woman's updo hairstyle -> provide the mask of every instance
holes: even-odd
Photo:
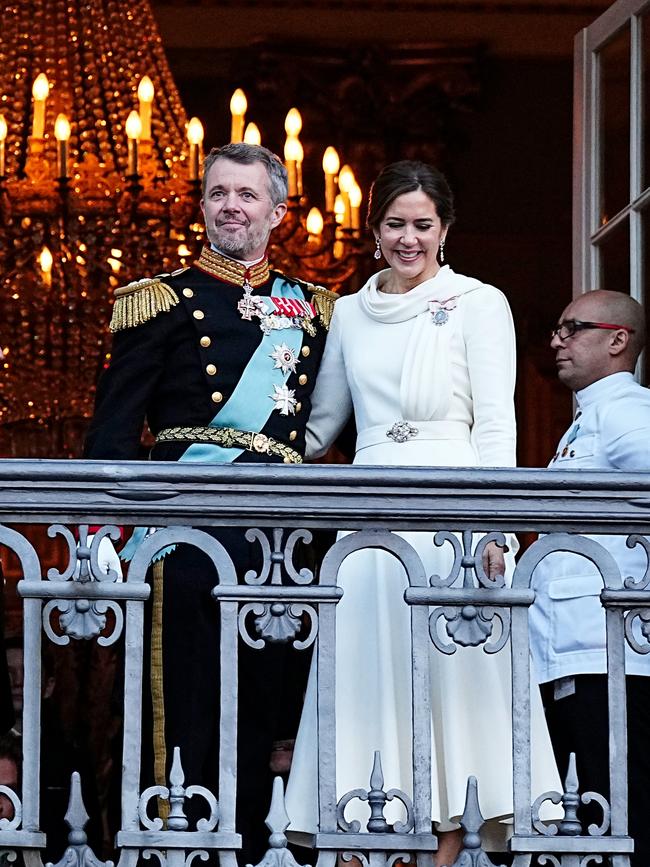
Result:
[[[445,177],[439,170],[432,166],[419,161],[404,160],[387,165],[380,173],[371,188],[368,208],[367,225],[377,232],[386,212],[395,199],[404,194],[421,190],[434,202],[437,213],[444,227],[449,227],[454,221],[455,217],[453,195]]]

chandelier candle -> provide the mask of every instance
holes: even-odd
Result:
[[[32,133],[32,138],[41,140],[44,138],[45,116],[45,112],[46,100],[49,93],[49,83],[45,73],[40,73],[35,80],[32,89],[32,93],[34,100],[34,107]]]
[[[63,181],[68,178],[68,144],[71,133],[70,123],[64,114],[60,114],[56,117],[54,132],[57,143],[57,177]]]
[[[150,77],[146,75],[141,78],[138,86],[137,93],[139,104],[139,114],[141,125],[141,133],[139,137],[141,141],[150,141],[152,137],[151,131],[152,106],[154,94],[154,87]]]

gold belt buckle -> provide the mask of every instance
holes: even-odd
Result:
[[[268,453],[270,445],[269,441],[269,437],[261,433],[255,433],[252,438],[252,450],[258,453]]]

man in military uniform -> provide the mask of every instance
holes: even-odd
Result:
[[[287,173],[280,160],[263,147],[234,143],[211,152],[205,161],[201,204],[209,242],[193,266],[170,274],[137,281],[117,290],[111,326],[114,336],[110,366],[99,381],[95,413],[86,440],[85,457],[116,460],[137,458],[144,418],[156,439],[151,459],[200,462],[301,462],[311,396],[336,295],[270,269],[266,251],[270,233],[286,215]],[[208,557],[190,546],[180,546],[153,569],[153,609],[162,625],[162,642],[152,639],[151,671],[155,777],[159,785],[167,781],[172,747],[179,744],[187,784],[202,784],[217,791],[219,647],[218,608],[209,592],[218,581]],[[270,800],[269,755],[279,700],[279,661],[270,650],[256,651],[241,647],[240,679],[237,828],[244,834],[244,862],[258,860],[264,849],[263,821]],[[244,539],[243,530],[219,528],[210,531],[229,551],[240,579],[255,564],[253,546]],[[135,533],[121,554],[131,556],[140,539]]]
[[[577,412],[549,465],[550,470],[615,469],[631,472],[650,470],[650,391],[636,383],[632,374],[645,342],[645,314],[639,303],[621,292],[595,291],[579,296],[564,311],[552,338],[559,379],[576,394]],[[570,752],[576,753],[580,792],[595,791],[609,797],[609,771],[607,681],[605,614],[600,601],[602,580],[595,566],[585,558],[566,551],[549,554],[534,571],[532,585],[537,594],[530,612],[531,644],[536,673],[542,686],[549,728],[561,775],[566,773]],[[650,655],[641,655],[626,646],[626,676],[628,719],[628,789],[629,829],[636,842],[631,865],[647,867],[650,862],[650,788],[650,754],[647,747],[650,734]],[[627,548],[625,535],[605,535],[592,537],[612,554],[623,577],[643,578],[647,557],[642,547]],[[592,807],[581,807],[584,833],[589,822],[601,823],[603,813]]]

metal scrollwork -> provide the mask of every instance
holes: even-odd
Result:
[[[364,852],[356,851],[343,851],[341,854],[341,860],[347,863],[353,860],[358,860],[363,867],[369,867],[369,862],[367,857]]]
[[[185,800],[197,795],[203,798],[210,810],[210,816],[199,819],[196,824],[196,831],[211,831],[216,828],[219,817],[219,810],[218,803],[214,795],[205,787],[198,785],[184,786],[185,779],[180,757],[180,748],[174,747],[173,758],[169,779],[170,786],[153,786],[146,789],[140,796],[138,807],[138,813],[141,824],[148,830],[158,831],[163,828],[163,820],[159,817],[151,818],[148,813],[148,805],[154,797],[169,801],[170,808],[167,823],[168,831],[187,831],[189,823],[184,811]],[[151,851],[156,854],[156,849]]]
[[[317,632],[317,613],[313,606],[302,602],[286,602],[278,600],[270,603],[254,602],[243,604],[238,615],[239,632],[245,643],[254,649],[262,649],[266,643],[285,643],[293,639],[292,646],[298,650],[306,649],[314,642]],[[256,615],[254,621],[256,631],[260,637],[255,639],[250,633],[246,621],[250,614]],[[303,615],[308,615],[309,632],[304,639],[296,639],[305,626]]]
[[[314,579],[313,572],[305,567],[297,571],[293,564],[294,549],[298,541],[308,545],[312,540],[312,535],[310,531],[301,529],[290,532],[283,551],[283,544],[284,530],[280,528],[273,529],[273,551],[266,533],[256,528],[246,530],[245,538],[250,542],[258,541],[262,549],[263,563],[259,574],[252,570],[248,570],[244,576],[244,582],[249,585],[261,585],[265,583],[271,573],[271,585],[282,585],[282,569],[294,583],[301,585],[310,584]]]
[[[634,608],[625,613],[624,628],[625,638],[632,649],[640,654],[646,654],[650,653],[650,608]],[[641,634],[645,640],[645,644],[642,644],[638,641],[634,631],[635,622],[639,624]]]
[[[396,852],[386,859],[386,867],[393,867],[399,862],[405,864],[411,863],[412,861],[411,854],[407,852]]]
[[[582,826],[577,816],[577,811],[580,803],[587,805],[593,802],[598,803],[603,812],[603,820],[600,825],[590,824],[587,830],[588,836],[602,836],[609,830],[611,813],[610,807],[606,799],[598,793],[590,791],[580,795],[576,764],[575,753],[571,753],[565,782],[565,788],[563,793],[553,792],[546,792],[538,797],[532,805],[532,823],[535,830],[546,836],[582,836]],[[540,807],[546,800],[556,805],[562,803],[564,811],[564,818],[558,823],[551,823],[547,825],[540,819]]]
[[[13,816],[10,818],[0,818],[0,831],[16,830],[20,827],[22,820],[22,804],[18,795],[10,788],[4,785],[0,785],[0,794],[5,795],[11,802],[13,809]]]
[[[459,577],[461,569],[464,569],[463,587],[470,587],[474,586],[473,576],[475,575],[479,586],[493,589],[505,587],[505,577],[501,575],[490,579],[483,568],[482,559],[484,551],[488,544],[494,542],[501,547],[505,547],[506,542],[504,534],[500,532],[492,532],[482,535],[472,554],[473,531],[467,530],[462,532],[462,544],[457,534],[446,531],[440,531],[435,534],[433,541],[437,547],[441,547],[446,542],[451,544],[454,554],[454,559],[449,574],[444,578],[434,574],[429,579],[430,586],[438,588],[449,587],[453,585]]]
[[[624,579],[624,587],[627,589],[644,590],[650,586],[650,540],[645,536],[638,534],[631,534],[626,541],[627,547],[631,549],[638,545],[642,547],[646,554],[646,569],[644,574],[637,582],[633,577],[629,576]]]
[[[429,621],[430,637],[436,648],[447,655],[455,653],[458,645],[475,647],[483,645],[485,653],[495,653],[501,650],[507,642],[510,633],[511,617],[509,609],[474,604],[462,605],[450,605],[436,608],[432,611]],[[463,568],[463,588],[474,588],[499,589],[505,586],[505,577],[500,575],[491,580],[483,569],[482,559],[486,546],[492,542],[505,547],[505,536],[498,531],[482,535],[472,553],[473,531],[462,531],[462,545],[457,534],[446,531],[440,531],[434,535],[434,544],[441,547],[446,541],[453,547],[454,559],[449,574],[444,578],[434,574],[429,579],[430,586],[437,588],[448,588],[455,584]],[[453,640],[446,641],[437,627],[443,619],[446,634]],[[494,632],[495,622],[501,627],[494,641],[488,641]]]
[[[77,640],[88,640],[98,637],[98,644],[105,646],[113,644],[121,635],[123,627],[123,611],[117,602],[109,600],[92,600],[81,597],[52,600],[44,606],[42,615],[44,631],[52,642],[58,645],[67,645],[71,638]],[[63,572],[53,567],[48,570],[47,580],[70,581],[80,588],[93,582],[114,583],[120,578],[114,570],[102,571],[98,560],[100,544],[104,538],[116,540],[120,538],[119,528],[112,526],[103,527],[89,539],[87,525],[80,525],[78,543],[71,531],[63,525],[53,525],[47,529],[49,537],[63,536],[68,546],[69,562]],[[108,610],[114,614],[113,630],[107,635],[101,635],[106,627]],[[54,611],[59,612],[58,623],[64,634],[59,634],[53,630],[51,620]]]
[[[410,832],[414,826],[414,818],[413,807],[410,797],[400,789],[392,789],[387,792],[384,791],[384,780],[379,751],[375,751],[369,790],[358,788],[345,793],[337,804],[337,825],[343,831],[349,833],[359,833],[361,825],[357,819],[349,822],[345,819],[345,809],[352,800],[357,799],[369,803],[370,809],[370,817],[367,823],[367,830],[371,833],[391,833],[404,834]],[[406,812],[406,821],[391,825],[385,820],[384,811],[386,803],[396,798],[404,805]]]
[[[485,653],[496,653],[504,647],[509,637],[511,620],[510,610],[491,606],[481,607],[473,605],[447,606],[433,610],[429,619],[429,631],[432,642],[437,649],[448,655],[455,653],[458,645],[466,647],[484,645]],[[446,622],[445,629],[453,642],[444,642],[438,630],[438,624],[443,618]],[[500,633],[495,641],[487,642],[493,633],[495,620],[500,624]]]

